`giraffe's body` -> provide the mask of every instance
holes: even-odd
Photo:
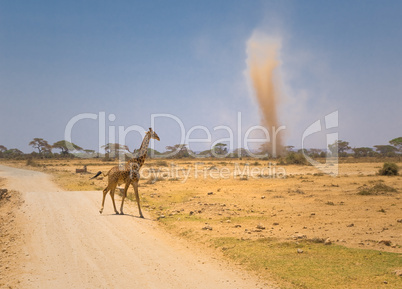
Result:
[[[108,176],[108,185],[103,191],[102,208],[101,206],[100,213],[104,212],[103,211],[106,194],[110,191],[111,198],[113,203],[114,210],[117,215],[119,212],[117,211],[114,199],[114,193],[117,186],[124,183],[125,185],[120,209],[120,214],[124,214],[123,211],[123,207],[124,201],[127,195],[127,191],[130,184],[133,186],[135,194],[136,199],[138,206],[140,217],[143,218],[143,216],[140,205],[140,201],[138,191],[138,184],[140,177],[139,171],[141,167],[144,163],[147,155],[147,149],[151,138],[155,139],[160,140],[157,134],[150,128],[147,132],[144,138],[139,151],[137,157],[131,159],[123,166],[116,166],[110,169],[105,175]],[[95,178],[101,174],[99,171],[93,178]]]

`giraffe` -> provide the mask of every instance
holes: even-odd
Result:
[[[155,139],[159,141],[159,137],[156,132],[149,128],[145,135],[140,148],[138,152],[137,157],[131,159],[123,166],[116,166],[110,169],[104,176],[108,176],[108,183],[107,187],[103,191],[102,207],[99,212],[102,214],[104,207],[105,197],[110,190],[110,194],[112,201],[115,213],[119,215],[119,212],[117,211],[114,199],[114,193],[117,186],[125,183],[124,193],[123,194],[120,209],[120,214],[124,214],[123,209],[124,201],[127,195],[127,191],[130,184],[133,186],[137,203],[138,205],[139,213],[141,218],[144,218],[141,209],[140,205],[140,201],[138,191],[138,182],[140,178],[139,170],[144,163],[147,156],[147,149],[151,138]],[[97,177],[103,172],[99,171],[92,179]]]

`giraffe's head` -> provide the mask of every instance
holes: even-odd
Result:
[[[156,140],[160,141],[160,139],[156,132],[151,129],[153,128],[149,128],[149,130],[150,131],[146,132],[150,134],[150,138],[156,139]]]

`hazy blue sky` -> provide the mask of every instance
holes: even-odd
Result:
[[[75,116],[84,113],[106,113],[106,126],[127,127],[137,125],[147,129],[151,124],[151,114],[173,114],[181,120],[187,133],[195,125],[204,126],[211,130],[212,141],[229,136],[223,129],[213,131],[214,126],[228,126],[233,128],[236,147],[238,136],[243,138],[247,128],[260,123],[257,104],[248,85],[246,74],[246,42],[256,30],[281,41],[280,68],[282,100],[279,109],[281,123],[286,126],[286,144],[300,147],[302,134],[309,125],[338,109],[339,126],[329,132],[338,132],[340,139],[349,141],[352,147],[387,144],[390,139],[402,136],[402,1],[40,1],[8,1],[0,0],[0,144],[28,152],[34,150],[27,144],[35,137],[45,138],[51,144],[63,138],[67,123]],[[87,149],[98,149],[98,120],[88,120],[77,122],[73,129],[73,142]],[[173,119],[158,118],[154,127],[162,140],[154,145],[158,151],[180,142],[180,127]],[[325,147],[325,131],[306,140],[309,147]],[[128,133],[125,143],[132,149],[140,145],[140,134]],[[206,137],[202,130],[195,130],[191,137]],[[241,133],[237,128],[238,111],[242,114]],[[191,148],[198,150],[205,148],[205,144]],[[107,119],[112,113],[116,118]]]

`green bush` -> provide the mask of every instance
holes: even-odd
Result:
[[[286,157],[286,163],[289,164],[293,164],[302,165],[306,164],[306,160],[304,156],[300,153],[290,152]]]
[[[398,175],[398,173],[399,167],[394,163],[384,163],[383,168],[382,167],[379,171],[379,175],[383,175],[387,176]]]

